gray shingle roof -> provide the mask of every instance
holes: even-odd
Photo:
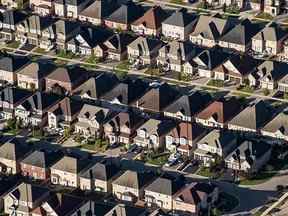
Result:
[[[29,151],[28,146],[23,143],[16,138],[14,138],[0,146],[0,157],[3,158],[10,160],[16,161],[20,159],[26,155]]]
[[[187,10],[183,9],[181,9],[172,14],[172,15],[162,22],[164,24],[172,25],[174,26],[185,27],[193,22],[196,22],[197,18],[196,14],[192,14],[187,12]]]
[[[278,41],[287,36],[288,32],[279,26],[278,24],[274,23],[269,23],[265,28],[254,36],[253,39],[260,40],[277,41]]]
[[[59,170],[71,173],[78,174],[86,166],[90,164],[86,162],[88,161],[84,161],[73,157],[67,156],[65,156],[50,168],[54,169]]]
[[[140,189],[144,186],[150,181],[151,181],[153,176],[152,173],[137,172],[133,171],[127,170],[121,176],[116,179],[113,183],[114,184],[127,187],[129,188]]]
[[[283,111],[285,112],[282,112],[277,115],[262,128],[262,131],[266,131],[272,133],[277,133],[277,131],[280,131],[283,135],[287,136],[288,134],[288,115],[287,111]]]

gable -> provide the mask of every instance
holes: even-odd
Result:
[[[76,36],[76,39],[81,45],[82,46],[90,47],[86,40],[79,34]]]
[[[197,65],[206,66],[207,66],[199,57],[195,57],[193,60]]]
[[[227,61],[223,64],[227,70],[231,71],[238,74],[241,74],[238,70],[231,62],[232,61],[227,60],[229,61]]]

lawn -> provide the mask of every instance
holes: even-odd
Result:
[[[169,2],[171,3],[184,5],[185,3],[184,4],[183,0],[170,0]]]
[[[152,164],[158,166],[162,166],[167,162],[169,157],[169,153],[153,153],[152,151],[152,153],[145,155],[143,159],[141,159],[147,163]]]
[[[216,80],[212,79],[208,81],[210,82],[207,83],[208,86],[223,87],[224,87],[224,81],[222,80]]]
[[[44,54],[48,53],[44,50],[46,49],[40,48],[39,47],[37,48],[32,52],[43,54]]]
[[[95,65],[100,62],[100,59],[98,58],[93,55],[92,55],[84,61],[87,62],[85,63],[94,64]]]
[[[127,70],[127,72],[130,68],[130,64],[131,65],[128,60],[127,60],[120,62],[116,67],[116,69],[123,70]]]
[[[267,20],[272,20],[274,17],[268,13],[262,12],[258,14],[254,17]]]
[[[90,151],[103,152],[107,150],[108,146],[108,142],[104,140],[96,139],[96,141],[93,139],[89,140],[88,139],[86,143],[79,146],[80,148],[89,150]]]
[[[200,167],[198,171],[197,170],[196,174],[202,176],[207,177],[211,178],[209,177],[214,177],[215,175],[215,173],[211,172],[210,173],[210,168],[208,167]]]
[[[149,67],[144,73],[146,74],[150,74],[148,75],[159,77],[160,75],[160,69],[158,68],[153,68]]]
[[[242,91],[248,93],[253,93],[254,91],[253,87],[251,87],[247,85],[242,85],[237,88],[238,91]]]
[[[72,59],[77,57],[75,54],[70,51],[60,50],[57,54],[57,56],[61,58]]]
[[[8,42],[7,47],[15,49],[19,47],[20,46],[20,42],[18,41],[13,41],[9,43]]]
[[[128,71],[118,70],[119,69],[115,69],[113,70],[117,77],[121,80],[121,79],[125,79],[128,73]]]
[[[278,172],[261,172],[257,174],[257,175],[250,178],[243,178],[241,179],[240,177],[240,184],[243,185],[255,185],[263,183],[267,181],[273,177]]]

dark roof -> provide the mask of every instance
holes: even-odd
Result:
[[[15,161],[20,159],[24,156],[29,152],[29,149],[27,145],[23,143],[17,138],[14,138],[0,146],[0,157],[6,159]]]
[[[28,16],[20,10],[5,10],[1,15],[1,20],[4,24],[15,25],[19,23],[24,20],[24,19]]]
[[[286,63],[274,61],[267,60],[265,61],[257,67],[257,73],[260,74],[261,79],[266,79],[266,78],[270,81],[277,81],[281,79],[283,77],[288,74],[287,71],[287,65]]]
[[[102,19],[108,16],[119,7],[117,0],[97,0],[95,1],[94,1],[86,8],[80,13],[80,16],[90,17],[93,18]]]
[[[6,71],[9,72],[16,72],[27,64],[28,64],[29,60],[27,57],[12,55],[1,55],[0,58],[0,70]]]
[[[36,150],[21,161],[21,163],[37,167],[44,168],[48,168],[58,160],[59,160],[62,155],[60,152],[50,152],[40,151]]]
[[[86,78],[87,74],[87,71],[83,68],[78,66],[75,66],[71,67],[60,67],[55,70],[47,76],[47,79],[63,82],[68,83],[73,83],[79,80],[82,80],[84,75]]]
[[[0,100],[3,101],[7,102],[14,105],[24,100],[28,97],[32,95],[32,92],[28,91],[24,89],[14,88],[12,87],[8,87],[0,91]]]
[[[164,19],[163,24],[173,25],[174,26],[185,27],[193,22],[195,22],[196,24],[197,18],[197,17],[195,13],[188,13],[187,10],[182,8],[183,9],[178,10],[165,20]]]
[[[39,79],[46,77],[46,76],[54,70],[55,70],[55,65],[49,63],[39,62],[30,62],[30,63],[23,67],[18,73],[32,78]]]
[[[76,114],[79,113],[83,105],[82,102],[77,101],[74,99],[67,97],[64,98],[64,99],[59,102],[57,107],[50,111],[52,112],[56,115],[70,116],[71,117]]]
[[[17,200],[25,202],[35,203],[35,202],[40,200],[45,195],[48,197],[49,190],[46,188],[26,183],[22,183],[14,189],[11,193]]]
[[[132,206],[127,205],[123,204],[117,204],[112,210],[108,212],[105,216],[140,216],[145,215],[146,209]]]
[[[262,30],[253,37],[253,39],[262,40],[274,41],[278,41],[282,39],[287,36],[288,33],[286,29],[282,28],[279,24],[273,22],[268,24]]]
[[[78,22],[66,20],[59,20],[53,25],[55,26],[55,30],[56,34],[60,33],[64,35],[66,37],[71,36],[72,38],[73,34],[72,33],[76,34],[79,33],[80,29],[80,26]],[[69,39],[68,37],[67,39]]]
[[[54,169],[63,171],[76,174],[80,173],[89,163],[85,160],[81,160],[77,158],[68,156],[65,156],[62,158],[51,167],[52,168]]]

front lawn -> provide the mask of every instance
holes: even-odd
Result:
[[[155,153],[151,152],[153,153],[149,153],[142,158],[142,160],[146,162],[147,163],[158,166],[162,166],[167,162],[169,157],[169,153]]]
[[[222,87],[224,87],[224,81],[222,80],[218,80],[213,79],[209,80],[210,81],[206,84],[209,86]]]
[[[16,49],[20,46],[20,42],[18,41],[13,41],[9,43],[8,42],[7,47],[11,48]]]
[[[88,57],[85,61],[87,63],[96,65],[97,64],[102,61],[100,59],[100,58],[95,57],[97,56],[92,55]]]
[[[242,91],[248,93],[253,93],[254,91],[253,87],[246,85],[242,85],[237,88],[238,91]]]
[[[60,50],[57,54],[58,57],[61,58],[72,59],[77,57],[75,54],[70,51]]]
[[[33,52],[42,54],[46,54],[47,52],[45,49],[37,47]]]
[[[80,148],[89,150],[90,151],[101,152],[105,152],[107,150],[108,146],[108,141],[99,139],[88,139],[86,143],[79,146]]]
[[[116,66],[116,69],[123,70],[124,70],[128,71],[130,69],[130,65],[131,65],[128,60],[125,60],[121,62]]]
[[[254,17],[261,19],[269,20],[273,20],[274,17],[270,14],[268,13],[262,12],[258,14]]]
[[[150,67],[143,73],[148,74],[150,74],[148,75],[159,77],[160,75],[160,69],[158,68],[154,68]]]
[[[185,5],[183,4],[186,4],[182,1],[184,0],[170,0],[170,3],[177,4]]]
[[[216,172],[218,173],[214,172],[213,173],[209,167],[205,167],[203,166],[199,168],[196,173],[198,175],[210,178],[214,178],[219,177],[218,174],[220,173]]]
[[[278,172],[261,172],[252,177],[240,177],[240,184],[243,185],[254,185],[261,184],[267,181],[273,177]]]

